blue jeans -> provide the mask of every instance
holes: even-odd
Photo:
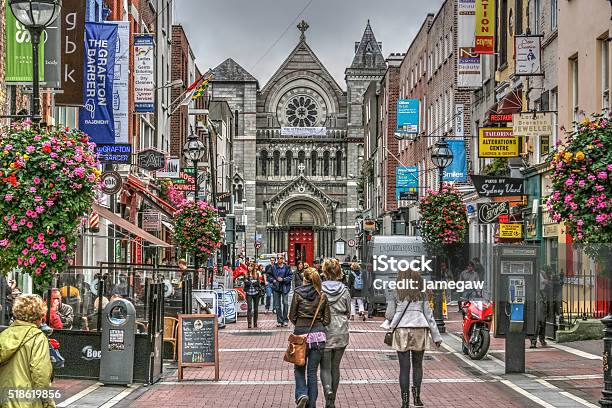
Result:
[[[317,374],[323,353],[325,343],[315,344],[310,345],[306,355],[306,366],[294,366],[295,384],[296,382],[295,395],[296,402],[302,395],[307,395],[309,399],[308,408],[315,408],[318,395],[318,383]]]
[[[281,324],[288,323],[288,293],[279,292],[277,291],[273,291],[273,300],[274,308],[276,311],[277,319],[277,323]],[[281,306],[281,298],[282,300],[282,309]]]
[[[266,311],[269,311],[270,309],[272,296],[273,292],[272,287],[268,285],[269,286],[266,286],[265,306]]]

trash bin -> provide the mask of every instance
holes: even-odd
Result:
[[[124,299],[117,299],[108,304],[103,312],[102,327],[100,373],[100,381],[105,384],[131,384],[133,380],[134,352],[136,325],[136,314],[135,309],[132,303]]]

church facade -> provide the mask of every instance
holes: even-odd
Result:
[[[297,45],[266,84],[260,88],[259,81],[232,59],[228,59],[213,69],[214,78],[210,90],[213,100],[226,100],[235,112],[237,119],[237,134],[234,140],[234,211],[238,224],[246,220],[246,239],[240,240],[239,232],[237,242],[246,243],[247,256],[255,255],[255,243],[259,242],[258,254],[287,252],[290,265],[300,260],[312,263],[315,258],[333,256],[343,259],[356,254],[356,249],[347,245],[355,236],[355,219],[358,213],[357,179],[360,173],[363,145],[362,96],[370,82],[380,80],[387,69],[381,44],[377,42],[368,21],[361,41],[355,43],[354,56],[351,66],[345,69],[345,91],[333,78],[308,44],[306,38],[307,23],[303,21],[298,25],[300,37]]]

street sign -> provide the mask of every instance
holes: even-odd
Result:
[[[127,164],[131,163],[132,146],[129,144],[98,144],[96,147],[96,153],[98,156],[98,160],[102,163]]]
[[[150,171],[154,171],[159,170],[164,168],[166,163],[164,154],[154,149],[146,149],[141,151],[137,155],[137,165],[141,168]]]
[[[261,248],[262,244],[262,243],[258,241],[256,242],[255,243],[255,249],[259,250]]]
[[[147,210],[142,213],[142,223],[144,231],[161,231],[161,215],[158,211],[152,210]]]
[[[118,172],[114,171],[104,171],[101,176],[101,182],[102,186],[101,188],[102,192],[108,195],[116,194],[121,190],[122,186],[122,177]]]
[[[349,239],[351,240],[348,240],[348,246],[351,247],[355,247],[356,243],[357,242],[353,239]]]
[[[246,232],[246,225],[237,225],[236,228],[236,232]]]
[[[522,238],[522,224],[516,223],[511,224],[499,224],[499,238],[508,239],[518,239]]]

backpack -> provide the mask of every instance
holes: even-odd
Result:
[[[355,272],[351,271],[354,281],[353,282],[353,288],[356,290],[362,290],[363,288],[363,283],[362,279],[361,274],[356,274]]]

